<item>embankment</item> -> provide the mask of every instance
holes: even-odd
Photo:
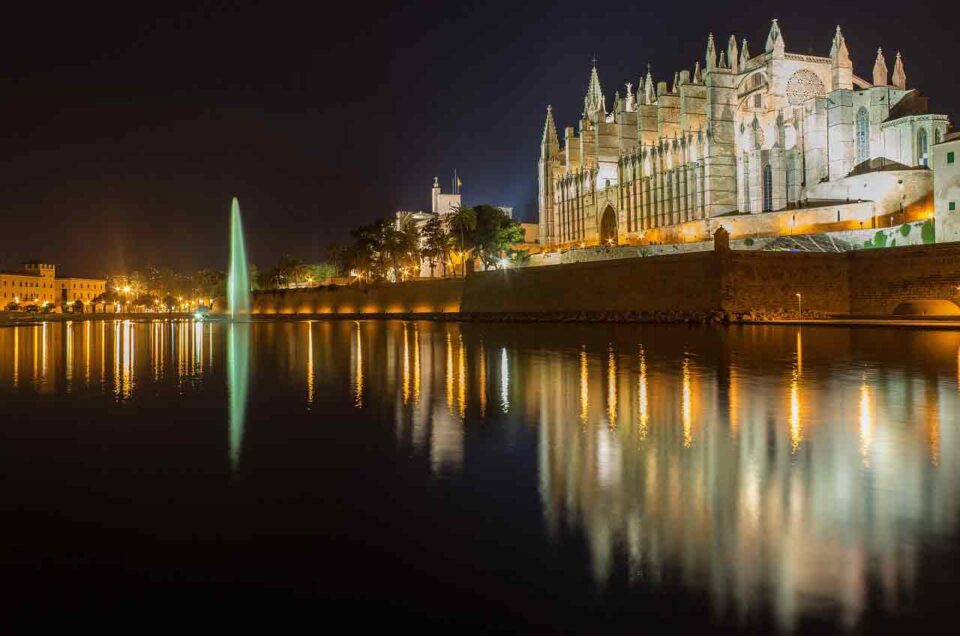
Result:
[[[889,315],[900,302],[923,299],[957,300],[960,283],[960,243],[836,253],[805,253],[738,251],[719,246],[712,251],[475,273],[466,279],[426,280],[404,283],[255,293],[254,314],[267,315],[366,317],[387,316],[506,320],[603,320],[698,321],[759,320],[796,317],[802,305],[803,317],[838,315]]]

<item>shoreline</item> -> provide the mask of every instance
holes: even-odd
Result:
[[[343,320],[347,321],[374,320],[532,324],[536,323],[567,324],[650,324],[704,326],[733,326],[742,325],[852,327],[891,327],[913,329],[935,329],[960,330],[960,316],[823,315],[807,318],[798,318],[783,316],[758,317],[750,312],[575,312],[553,313],[470,313],[448,312],[414,313],[361,313],[357,314],[301,313],[253,314],[248,322]],[[12,320],[7,316],[0,317],[0,327],[28,326],[52,322],[188,320],[194,319],[192,313],[168,314],[131,313],[127,314],[57,314],[25,316]],[[228,322],[222,316],[213,314],[203,322]]]

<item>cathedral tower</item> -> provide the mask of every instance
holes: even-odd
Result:
[[[544,244],[548,244],[553,239],[555,222],[554,211],[554,174],[560,163],[560,150],[557,132],[551,106],[548,106],[541,142],[541,154],[539,162],[539,192],[538,196],[540,227],[540,235]]]

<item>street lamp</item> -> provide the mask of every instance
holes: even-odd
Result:
[[[800,292],[796,293],[796,297],[798,302],[798,320],[802,320],[802,296]]]

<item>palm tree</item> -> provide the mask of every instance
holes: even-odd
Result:
[[[462,266],[462,275],[465,279],[465,234],[476,230],[477,220],[476,214],[473,208],[457,206],[452,209],[449,218],[450,226],[459,233],[460,241],[460,254]]]
[[[447,274],[447,265],[449,253],[452,247],[452,238],[441,215],[434,215],[425,224],[423,230],[424,241],[423,248],[423,253],[430,263],[432,277],[434,265],[438,260],[442,265],[444,278]]]

